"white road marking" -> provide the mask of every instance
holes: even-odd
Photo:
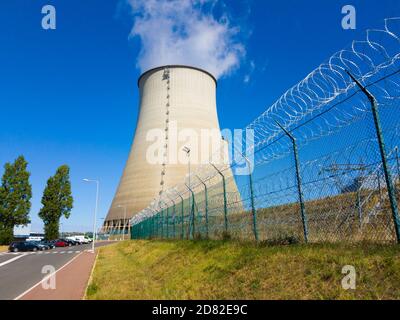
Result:
[[[0,256],[12,255],[17,256],[21,255],[21,254],[25,255],[40,254],[63,254],[67,253],[69,254],[85,252],[92,252],[92,250],[90,249],[87,249],[83,250],[77,250],[59,251],[39,251],[21,252],[0,252]]]
[[[14,261],[21,258],[27,254],[23,254],[21,255],[20,255],[5,261],[5,262],[0,263],[0,267],[1,267]]]

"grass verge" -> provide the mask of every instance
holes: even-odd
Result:
[[[0,252],[3,252],[8,251],[8,246],[2,245],[0,245]]]
[[[260,245],[227,241],[155,241],[138,240],[121,242],[115,245],[100,248],[99,254],[92,280],[87,289],[87,299],[400,299],[400,253],[399,246],[364,244],[349,245],[337,244],[321,244],[276,246]],[[345,275],[341,272],[344,265],[353,265],[357,273],[356,290],[344,290],[340,284]]]

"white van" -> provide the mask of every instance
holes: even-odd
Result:
[[[35,236],[29,236],[26,240],[26,241],[35,242],[39,242],[45,239],[43,238],[45,237]]]
[[[67,239],[68,239],[80,242],[81,243],[90,243],[91,241],[92,240],[88,238],[83,235],[77,235],[79,236],[75,236],[67,237]]]

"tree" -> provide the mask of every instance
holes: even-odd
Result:
[[[13,239],[13,230],[15,225],[26,225],[30,223],[29,214],[31,206],[32,188],[29,182],[30,174],[27,170],[28,163],[23,156],[19,156],[13,163],[6,163],[4,167],[5,169],[2,179],[0,189],[0,244],[9,244]]]
[[[59,234],[59,221],[62,216],[68,219],[73,207],[73,200],[71,192],[71,185],[69,175],[69,168],[66,164],[58,168],[55,175],[49,178],[41,200],[43,206],[39,213],[39,217],[43,220],[45,228],[45,237],[49,240],[58,238]]]

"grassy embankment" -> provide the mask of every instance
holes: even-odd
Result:
[[[0,245],[0,252],[3,252],[8,251],[8,246],[2,245]]]
[[[127,241],[101,248],[91,282],[87,290],[87,299],[400,299],[400,251],[398,246],[363,244],[352,245],[330,244],[312,244],[308,245],[272,246],[226,241],[156,241],[137,240],[139,241]],[[357,272],[357,289],[347,291],[342,288],[341,281],[344,276],[341,272],[344,265],[353,265]]]

